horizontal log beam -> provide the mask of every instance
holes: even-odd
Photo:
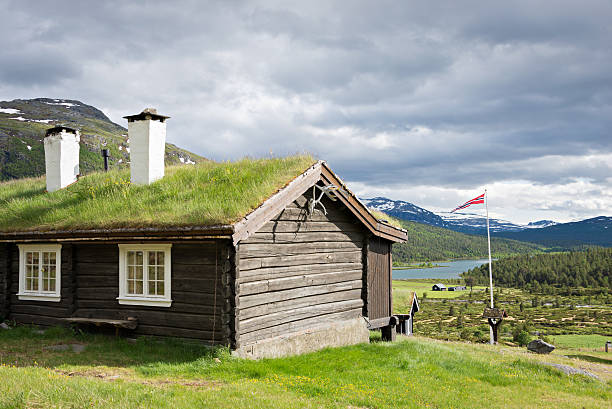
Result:
[[[238,286],[238,295],[243,295],[258,294],[273,291],[278,291],[296,288],[316,285],[329,284],[355,280],[360,280],[362,276],[362,270],[354,270],[347,272],[333,272],[298,276],[243,283]]]
[[[352,281],[315,286],[294,289],[274,292],[254,295],[240,296],[239,301],[239,308],[246,308],[258,305],[297,298],[320,294],[358,289],[362,287],[362,280],[354,280]]]
[[[240,321],[240,332],[245,333],[266,328],[277,326],[289,322],[300,321],[309,318],[328,314],[344,312],[351,310],[360,309],[363,305],[363,301],[360,299],[356,300],[351,300],[328,303],[303,307],[275,313],[264,316]]]

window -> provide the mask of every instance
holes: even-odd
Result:
[[[171,244],[151,244],[147,245],[119,244],[119,274],[120,278],[118,302],[124,304],[169,307],[172,302],[170,298],[171,292]]]
[[[61,299],[61,245],[57,244],[40,245],[36,244],[28,245],[23,244],[19,246],[19,291],[17,295],[20,300],[30,300],[59,302]]]

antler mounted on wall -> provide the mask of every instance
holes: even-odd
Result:
[[[321,201],[324,195],[328,197],[331,201],[336,201],[337,199],[335,192],[341,191],[346,193],[343,189],[332,184],[325,186],[320,186],[316,184],[313,187],[313,196],[308,202],[308,214],[312,215],[317,205],[320,205],[325,215],[327,215],[327,211],[325,207]],[[317,189],[319,189],[320,193],[317,198]]]

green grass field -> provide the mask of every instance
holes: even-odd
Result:
[[[432,291],[432,285],[438,281],[426,279],[428,280],[394,280],[393,283],[394,297],[402,297],[407,296],[408,293],[415,291],[419,299],[424,298],[422,294],[427,293],[426,298],[447,299],[452,299],[465,297],[470,291],[469,286],[467,291]],[[472,291],[481,293],[487,287],[481,286],[474,286]]]
[[[513,352],[511,348],[443,342],[425,338],[406,338],[394,343],[374,343],[325,350],[296,357],[251,361],[234,358],[223,348],[212,351],[195,343],[172,340],[164,341],[142,338],[133,344],[124,339],[99,335],[74,335],[67,330],[53,329],[42,334],[25,327],[0,332],[0,408],[65,408],[74,407],[125,408],[129,407],[184,408],[200,407],[243,408],[497,408],[608,408],[612,399],[612,385],[582,376],[566,376],[554,368],[538,365],[539,357]],[[84,344],[84,352],[48,350],[49,345]],[[555,362],[572,363],[568,359],[556,356]]]

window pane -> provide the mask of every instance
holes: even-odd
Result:
[[[56,266],[54,265],[50,265],[48,269],[49,269],[48,274],[49,277],[53,279],[56,278]]]
[[[128,251],[127,254],[127,264],[130,265],[134,265],[135,263],[135,252],[133,251]]]
[[[157,295],[165,295],[164,284],[164,282],[162,281],[158,281],[157,284]]]
[[[56,290],[56,280],[54,279],[50,279],[49,282],[49,291],[51,291],[55,292]]]
[[[149,286],[148,292],[149,290],[149,295],[157,295],[155,281],[149,281],[148,288]]]
[[[49,280],[43,280],[43,291],[50,291],[49,284]]]
[[[127,279],[129,280],[133,280],[135,278],[135,274],[134,273],[135,267],[131,266],[128,266],[127,275]]]
[[[54,252],[50,252],[49,255],[49,263],[52,265],[56,265],[56,253]]]
[[[134,282],[133,280],[129,280],[128,283],[128,290],[127,290],[129,294],[134,294]]]
[[[143,265],[143,252],[141,251],[137,251],[135,255],[136,257],[136,262],[135,264],[139,265]]]
[[[165,253],[163,252],[157,252],[157,264],[163,266],[164,264],[164,259]]]
[[[49,252],[44,252],[42,253],[43,255],[43,264],[49,264]]]
[[[142,280],[143,278],[143,267],[141,266],[136,266],[134,267],[135,271],[135,278],[138,280]]]
[[[153,265],[157,264],[156,261],[156,252],[152,251],[149,251],[148,254],[148,263],[149,265]]]
[[[143,281],[135,281],[135,289],[134,294],[143,294]]]

